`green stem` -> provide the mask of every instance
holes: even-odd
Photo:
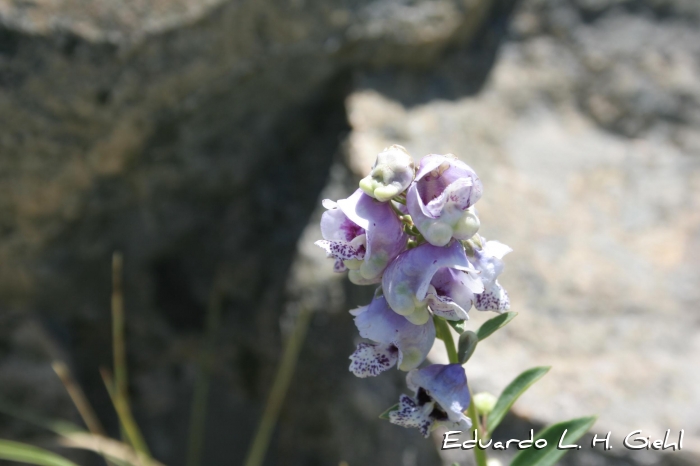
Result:
[[[471,402],[469,406],[467,414],[472,420],[472,426],[470,429],[470,433],[469,438],[474,438],[474,432],[479,424],[479,418],[477,414],[475,403]],[[477,445],[474,449],[474,455],[476,462],[477,466],[487,466],[487,460],[485,451],[481,449]],[[472,398],[471,394],[470,390],[470,398]]]
[[[245,462],[245,466],[260,466],[263,462],[268,445],[288,388],[292,378],[298,358],[307,330],[312,311],[302,308],[297,319],[295,327],[286,344],[282,358],[259,425]]]
[[[451,333],[448,325],[446,321],[440,317],[434,316],[433,318],[435,323],[436,331],[437,338],[443,341],[445,345],[447,351],[448,357],[450,363],[458,363],[458,356],[456,347]]]
[[[129,407],[126,353],[124,332],[125,322],[123,294],[123,258],[121,252],[114,252],[112,258],[112,293],[111,300],[112,322],[113,350],[113,362],[114,388],[115,398],[125,406]],[[126,438],[126,434],[122,428],[122,440]]]
[[[125,317],[123,293],[123,258],[121,252],[114,252],[112,259],[112,292],[111,301],[114,369],[114,379],[109,383],[105,380],[111,398],[119,419],[123,438],[127,439],[134,449],[148,462],[151,455],[147,445],[134,419],[128,395],[127,364],[125,342]]]
[[[195,384],[191,411],[189,441],[187,461],[187,466],[199,466],[201,462],[201,454],[204,441],[207,409],[211,374],[216,352],[216,338],[219,328],[222,298],[219,285],[221,281],[217,274],[209,300],[206,319],[207,319],[205,342],[200,358],[199,367],[199,373]]]
[[[447,351],[448,357],[450,363],[458,363],[458,353],[449,326],[445,320],[439,317],[434,316],[437,338],[441,339],[444,343]],[[469,438],[474,438],[474,433],[479,423],[479,418],[477,414],[475,405],[472,401],[469,406],[467,414],[472,419],[472,425]],[[487,466],[487,460],[485,451],[475,446],[474,450],[474,454],[477,466]],[[470,399],[472,398],[470,392]]]

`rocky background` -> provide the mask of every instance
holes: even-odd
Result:
[[[497,392],[520,371],[535,364],[555,366],[521,401],[501,434],[521,436],[529,428],[569,417],[598,413],[597,432],[613,431],[614,449],[605,455],[586,449],[566,456],[567,465],[695,465],[700,454],[700,317],[700,4],[693,0],[368,0],[34,1],[0,0],[0,397],[7,402],[57,417],[78,418],[49,363],[57,358],[67,361],[113,436],[119,431],[97,368],[111,364],[109,299],[111,253],[124,253],[130,388],[137,419],[156,457],[168,465],[184,465],[190,405],[207,306],[216,274],[225,284],[203,465],[241,464],[267,395],[285,335],[300,305],[316,311],[268,458],[267,465],[436,465],[443,461],[469,462],[466,454],[442,459],[418,434],[375,420],[405,387],[399,372],[372,380],[357,380],[345,370],[357,336],[346,310],[369,300],[371,290],[348,285],[314,247],[321,197],[345,197],[385,145],[402,143],[417,159],[428,153],[455,153],[477,170],[486,190],[478,206],[485,236],[513,246],[503,281],[520,316],[485,344],[466,367],[474,389]],[[625,452],[620,441],[632,429],[659,436],[667,429],[685,429],[684,452]],[[43,434],[2,415],[0,437],[46,442]],[[82,465],[100,464],[92,456],[73,456]],[[439,343],[432,357],[442,359]]]

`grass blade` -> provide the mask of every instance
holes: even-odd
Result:
[[[298,316],[295,327],[286,344],[262,417],[254,438],[246,457],[245,466],[258,466],[262,465],[273,429],[275,425],[287,391],[296,367],[297,360],[303,344],[311,317],[312,311],[302,307]]]
[[[61,361],[53,361],[52,367],[64,386],[84,422],[88,428],[88,430],[94,434],[104,435],[104,430],[86,396],[80,387],[73,378],[66,364]]]
[[[516,317],[518,313],[513,311],[509,311],[499,315],[487,321],[478,329],[477,334],[480,342],[492,334],[497,330],[501,328],[511,321],[512,319]]]
[[[570,450],[566,449],[557,449],[560,439],[563,446],[573,444],[590,430],[596,420],[596,417],[583,417],[562,422],[548,427],[537,434],[536,439],[545,439],[547,443],[546,447],[539,449],[532,447],[522,451],[513,459],[510,466],[553,466]]]
[[[121,425],[129,442],[137,452],[150,459],[150,453],[139,429],[128,406],[124,403],[122,399],[117,398],[114,387],[114,383],[110,374],[107,370],[101,369],[101,374],[109,395],[118,417]]]
[[[211,372],[214,364],[216,352],[216,337],[218,333],[222,303],[221,283],[223,279],[218,272],[210,294],[206,318],[207,322],[204,346],[201,352],[197,377],[194,389],[190,420],[189,439],[187,458],[187,466],[199,466],[201,462],[201,457],[205,436],[205,428]]]
[[[102,456],[111,462],[121,466],[163,466],[162,464],[152,459],[145,457],[127,444],[113,439],[84,432],[71,434],[65,436],[59,440],[59,444],[65,447],[92,451]]]
[[[46,418],[31,411],[24,409],[19,409],[8,403],[0,399],[0,413],[7,415],[45,429],[60,435],[64,435],[77,432],[85,432],[84,429],[77,425],[68,421]]]
[[[5,440],[0,440],[0,459],[40,466],[79,466],[74,463],[56,454],[44,449],[32,445]]]
[[[499,397],[494,408],[488,416],[487,423],[487,431],[492,433],[502,420],[515,402],[525,391],[548,372],[551,367],[547,366],[542,366],[529,369],[517,376],[503,391]]]

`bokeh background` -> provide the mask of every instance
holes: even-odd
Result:
[[[565,456],[566,465],[700,465],[700,2],[691,0],[0,0],[0,399],[14,406],[77,421],[78,415],[50,363],[58,358],[68,364],[111,434],[118,435],[118,423],[97,369],[111,365],[110,297],[112,252],[123,252],[130,392],[136,417],[155,456],[167,465],[185,465],[192,393],[205,336],[206,309],[215,281],[222,284],[223,314],[216,336],[203,465],[241,465],[263,408],[287,333],[301,307],[315,311],[297,370],[269,450],[266,465],[430,466],[455,461],[471,465],[468,451],[440,457],[433,442],[375,418],[407,389],[398,370],[371,380],[356,380],[346,369],[358,337],[347,310],[369,301],[373,290],[349,285],[313,243],[319,236],[320,199],[348,196],[385,145],[403,144],[416,160],[429,153],[453,153],[475,168],[485,186],[478,206],[484,235],[512,246],[502,280],[520,317],[481,345],[466,367],[473,389],[497,394],[518,372],[535,365],[553,365],[551,372],[521,399],[498,435],[526,438],[528,429],[570,417],[599,414],[594,432],[612,432],[613,451],[585,449]],[[621,439],[633,430],[660,437],[667,428],[686,431],[683,452],[627,452]],[[46,434],[10,417],[0,415],[0,437],[47,445]],[[79,465],[101,464],[95,456],[70,453]],[[445,358],[439,342],[430,355],[435,362]],[[487,317],[473,310],[474,328]]]

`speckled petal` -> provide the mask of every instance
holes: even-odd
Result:
[[[355,238],[351,241],[337,241],[319,240],[313,243],[326,251],[327,256],[342,260],[363,260],[366,255],[365,248],[365,236],[362,235]]]
[[[470,267],[469,263],[463,248],[459,242],[454,241],[446,247],[439,247],[426,243],[402,253],[387,268],[383,277],[382,283],[384,294],[391,308],[396,312],[403,315],[413,314],[416,310],[427,305],[426,297],[431,280],[437,271],[443,267]]]
[[[359,312],[355,310],[355,323],[362,337],[379,343],[394,345],[398,350],[398,365],[399,369],[406,371],[416,368],[424,361],[433,344],[436,334],[434,323],[431,318],[422,325],[414,325],[405,318],[392,311],[382,295],[373,299],[370,305]]]
[[[321,218],[320,226],[322,235],[325,240],[334,241],[351,241],[356,237],[365,234],[365,229],[361,227],[350,219],[338,208],[333,208],[324,212]],[[327,203],[325,205],[331,205]]]
[[[460,364],[450,364],[446,365],[434,364],[423,368],[410,371],[407,377],[407,386],[416,392],[422,387],[432,399],[436,401],[447,414],[451,422],[458,422],[464,418],[463,412],[468,408],[470,401],[470,396],[464,369]]]
[[[443,268],[438,270],[431,281],[431,288],[428,293],[428,302],[433,313],[449,320],[463,320],[468,318],[467,314],[476,298],[476,294],[483,292],[483,285],[481,281],[479,272],[471,266],[459,269]]]
[[[359,270],[359,275],[364,279],[371,282],[380,277],[387,266],[397,255],[405,249],[408,237],[403,231],[401,222],[388,203],[380,202],[364,193],[359,189],[347,199],[339,200],[337,204],[344,214],[353,222],[367,231],[366,253],[362,264]]]
[[[417,402],[412,398],[406,395],[401,395],[400,397],[398,410],[389,413],[389,421],[394,424],[404,427],[411,428],[418,428],[423,436],[427,439],[435,421],[428,416],[433,408],[432,403],[423,406],[419,406]]]
[[[350,356],[351,362],[349,369],[356,376],[362,378],[376,376],[389,369],[397,363],[398,357],[398,349],[391,344],[369,343],[360,343],[357,347],[356,351]]]
[[[481,273],[481,279],[485,291],[476,297],[475,306],[478,310],[487,310],[501,312],[510,309],[509,296],[503,287],[498,283],[497,279],[503,270],[504,265],[502,259],[505,255],[513,250],[506,245],[497,241],[485,241],[482,237],[483,248],[475,250],[474,257],[471,261],[476,269]]]
[[[475,303],[476,308],[481,311],[491,311],[502,312],[510,309],[510,304],[509,297],[506,291],[497,280],[487,287],[487,288],[483,293],[477,296]]]

